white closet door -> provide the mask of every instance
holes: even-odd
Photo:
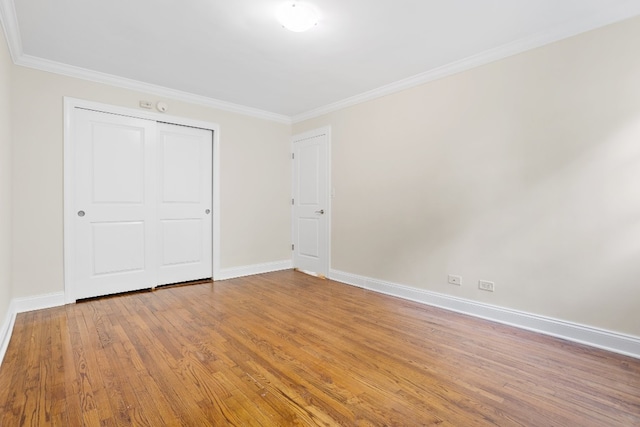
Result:
[[[158,219],[159,279],[160,285],[200,279],[212,277],[212,144],[212,131],[170,124],[158,123],[158,182],[159,186]]]
[[[78,299],[151,287],[157,283],[156,248],[156,209],[157,203],[155,186],[156,142],[156,122],[79,109],[75,112],[76,123],[72,146],[74,163],[73,170],[75,243],[74,298]]]

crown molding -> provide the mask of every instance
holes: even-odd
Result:
[[[640,15],[640,1],[629,1],[620,6],[596,15],[591,15],[578,20],[562,24],[547,30],[483,52],[430,70],[360,94],[293,116],[292,122],[297,123],[385,96],[446,77],[552,43],[604,26]]]
[[[22,56],[23,52],[17,17],[13,0],[0,0],[0,23],[4,30],[11,57],[14,63]]]
[[[31,56],[24,54],[13,0],[0,0],[0,22],[3,26],[12,59],[15,64],[48,72],[156,95],[230,112],[286,124],[296,123],[323,115],[398,92],[493,62],[610,24],[640,15],[640,1],[630,0],[615,8],[556,26],[548,30],[533,35],[442,66],[315,109],[292,116],[283,115],[190,93],[112,75]]]
[[[228,102],[165,87],[100,72],[44,59],[23,54],[16,62],[17,65],[66,76],[127,89],[156,95],[177,100],[253,117],[286,124],[291,124],[291,118],[287,116]]]
[[[12,60],[17,65],[52,73],[122,88],[137,91],[226,111],[271,121],[287,124],[291,124],[291,118],[287,116],[199,95],[108,74],[24,54],[15,7],[13,0],[0,0],[0,23],[3,27]]]

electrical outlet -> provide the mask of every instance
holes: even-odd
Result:
[[[448,283],[451,284],[457,285],[461,285],[462,278],[461,276],[453,275],[449,274],[451,275],[448,275]]]
[[[495,288],[495,286],[494,282],[482,280],[481,279],[478,283],[478,289],[490,292],[494,292]]]

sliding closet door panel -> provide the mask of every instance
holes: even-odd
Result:
[[[158,123],[158,164],[159,202],[158,236],[160,253],[159,284],[169,284],[212,277],[212,142],[212,131],[169,124]]]
[[[156,122],[80,109],[75,111],[76,126],[72,142],[74,183],[75,263],[75,299],[129,291],[154,286],[157,280],[155,230],[157,226],[154,214],[158,198],[154,186]]]

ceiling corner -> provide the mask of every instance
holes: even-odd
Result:
[[[23,52],[22,44],[16,12],[13,0],[0,0],[0,22],[3,28],[11,56],[14,63],[17,63],[22,56]]]

